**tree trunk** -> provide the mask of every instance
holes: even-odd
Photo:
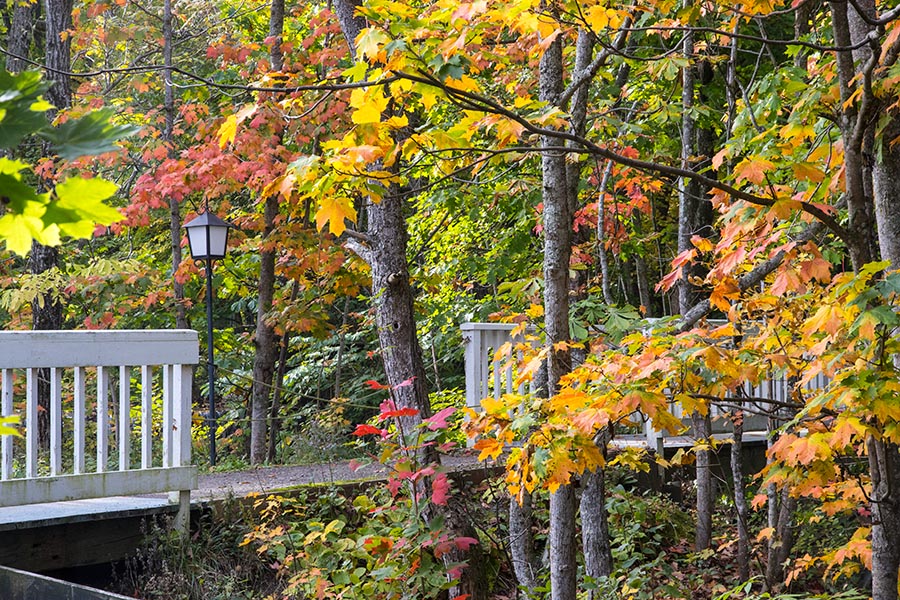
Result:
[[[537,574],[540,569],[536,554],[532,529],[533,512],[532,507],[532,494],[525,492],[523,496],[523,501],[521,506],[514,497],[510,498],[509,507],[509,543],[512,567],[519,587],[524,593],[526,598],[530,598],[537,586]]]
[[[704,448],[696,450],[696,495],[697,524],[695,542],[695,549],[698,551],[710,548],[712,539],[712,518],[715,496],[715,487],[712,475],[712,452],[708,447],[711,436],[709,415],[702,416],[694,412],[691,417],[695,438]]]
[[[45,60],[47,67],[47,79],[53,83],[46,95],[49,102],[55,106],[57,110],[63,110],[71,106],[71,91],[69,75],[71,68],[69,29],[72,23],[72,0],[46,0],[46,23]],[[32,303],[33,330],[58,330],[62,328],[63,320],[63,306],[57,291],[48,291],[42,295],[41,299]],[[38,390],[39,412],[39,437],[42,444],[49,441],[49,404],[50,390],[49,371],[42,369],[39,374]],[[59,249],[41,245],[35,241],[32,245],[30,264],[32,274],[41,274],[59,266]],[[54,119],[56,110],[49,115]]]
[[[27,68],[28,64],[27,60],[31,57],[31,50],[35,18],[38,6],[28,2],[13,2],[11,22],[7,36],[7,45],[8,53],[6,59],[6,70],[12,73],[17,73]]]
[[[253,341],[255,349],[251,395],[251,426],[250,459],[251,464],[259,464],[265,460],[267,453],[267,425],[272,382],[277,352],[277,337],[272,326],[267,322],[268,314],[272,310],[275,282],[275,256],[276,248],[268,241],[275,227],[275,218],[278,213],[279,205],[278,195],[274,194],[266,198],[264,210],[264,230],[261,242],[256,329]]]
[[[867,443],[872,484],[870,509],[872,513],[872,592],[874,600],[895,600],[898,596],[898,569],[900,565],[900,463],[900,446],[870,438]],[[882,134],[881,160],[874,165],[873,172],[874,206],[878,226],[879,246],[882,258],[891,262],[891,269],[900,266],[900,181],[900,147],[890,142],[900,136],[900,121],[896,114]],[[900,367],[900,357],[893,357],[895,368]]]
[[[559,379],[571,370],[569,351],[558,344],[569,340],[569,269],[572,223],[568,198],[565,155],[545,151],[542,155],[542,192],[544,228],[544,297],[546,344],[549,350],[548,367],[548,394],[551,398],[559,390]],[[552,600],[574,600],[576,592],[575,532],[575,499],[573,487],[568,483],[550,495],[550,583]],[[541,100],[555,105],[562,91],[562,49],[561,38],[557,37],[542,55],[540,63],[539,90]],[[545,147],[554,145],[554,139],[544,137],[541,142]]]
[[[737,556],[738,574],[739,581],[749,581],[750,573],[749,562],[750,556],[749,535],[747,526],[749,513],[746,503],[743,468],[743,423],[744,415],[743,410],[738,410],[732,419],[733,427],[733,436],[731,450],[731,464],[733,483],[734,503],[738,536]]]
[[[174,137],[175,110],[174,87],[172,80],[173,54],[174,46],[172,0],[164,0],[163,9],[163,62],[165,127],[162,136],[163,141],[167,147],[168,158],[175,158]],[[172,284],[174,303],[176,327],[180,329],[186,329],[190,327],[187,319],[183,284],[175,276],[183,258],[181,243],[182,235],[182,228],[179,202],[174,197],[168,197],[170,224],[170,240],[172,272]]]
[[[582,478],[582,485],[583,489],[579,507],[582,523],[582,540],[585,574],[596,582],[600,578],[609,576],[612,572],[613,566],[613,560],[610,546],[607,513],[605,509],[605,491],[604,470],[599,470],[585,474]],[[591,599],[596,598],[593,591],[587,596]],[[597,505],[603,503],[602,507]]]
[[[267,456],[267,424],[277,349],[277,338],[274,329],[267,319],[273,304],[275,284],[275,263],[277,248],[271,243],[270,238],[275,229],[275,222],[279,209],[279,194],[272,194],[265,199],[263,219],[263,233],[260,245],[260,268],[258,284],[257,320],[254,341],[255,351],[252,382],[250,464],[261,464]],[[272,70],[279,71],[284,63],[281,44],[284,24],[284,0],[271,0],[269,37],[274,39],[270,53]]]

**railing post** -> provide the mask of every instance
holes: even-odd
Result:
[[[192,374],[192,368],[187,365],[173,365],[172,389],[173,409],[173,420],[172,424],[174,445],[173,454],[174,466],[190,465],[191,441]],[[171,497],[177,495],[177,500],[179,507],[175,520],[175,527],[177,531],[186,534],[189,529],[190,507],[190,490],[181,490],[171,493]]]
[[[97,425],[96,440],[96,472],[103,472],[107,471],[108,455],[109,421],[109,374],[106,368],[102,366],[97,366],[97,417],[96,421]]]

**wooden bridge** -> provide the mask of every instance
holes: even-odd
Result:
[[[0,412],[21,417],[23,437],[3,436],[0,442],[0,530],[4,531],[4,554],[26,551],[11,541],[16,531],[42,524],[83,522],[98,515],[124,515],[174,511],[176,527],[185,528],[189,519],[190,491],[197,486],[197,469],[191,465],[191,403],[192,369],[199,359],[197,332],[187,330],[154,331],[38,331],[0,332]],[[81,539],[81,534],[71,531],[63,537],[72,542],[71,547],[54,547],[49,553],[65,564],[65,554],[91,554],[98,541]],[[112,537],[122,539],[122,531],[111,531]],[[45,539],[40,543],[53,545],[54,541]],[[32,543],[27,552],[40,544]]]
[[[471,322],[460,325],[465,345],[465,373],[466,405],[478,411],[482,399],[488,397],[498,398],[507,393],[532,391],[524,384],[516,385],[522,353],[518,352],[517,360],[510,360],[508,353],[504,355],[500,349],[515,346],[527,341],[523,336],[512,337],[516,324],[506,323],[475,323]],[[771,408],[790,401],[790,387],[784,378],[772,377],[754,386],[746,385],[746,396],[757,400],[753,403],[759,414],[751,413],[745,415],[743,438],[747,443],[762,443],[767,439],[769,428],[768,417],[761,413],[768,411],[778,413]],[[685,426],[685,430],[676,434],[655,430],[649,420],[639,413],[635,413],[632,420],[640,425],[640,432],[631,434],[618,434],[613,441],[613,445],[639,445],[663,454],[667,448],[689,447],[697,442],[691,431],[689,416],[681,414],[681,407],[674,403],[671,408],[674,416],[681,418]],[[720,439],[729,438],[732,434],[732,424],[724,409],[714,405],[711,409],[713,436]],[[824,375],[820,375],[803,386],[807,390],[822,388],[829,382]],[[772,400],[772,406],[758,399]]]

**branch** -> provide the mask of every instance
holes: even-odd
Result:
[[[776,254],[747,273],[738,280],[738,288],[743,292],[758,285],[783,262],[787,254],[786,250],[779,250]],[[698,321],[709,313],[711,309],[710,299],[705,299],[694,306],[684,314],[678,327],[679,332],[684,332],[692,328]],[[818,221],[811,224],[791,240],[797,245],[811,240],[821,233],[825,226],[823,222]]]
[[[174,66],[168,68],[172,71],[213,88],[228,90],[237,90],[250,92],[291,93],[305,91],[329,92],[370,87],[374,85],[388,84],[399,79],[395,77],[385,77],[376,82],[366,80],[352,83],[325,83],[270,87],[219,83],[183,69]],[[166,66],[157,64],[141,66],[103,69],[84,72],[67,71],[53,68],[41,63],[16,54],[9,51],[4,47],[0,47],[0,54],[19,59],[30,65],[37,67],[45,71],[74,78],[91,78],[104,75],[115,74],[145,73],[167,70]]]
[[[840,46],[823,45],[796,39],[783,40],[773,39],[709,27],[661,26],[646,26],[640,27],[623,28],[619,31],[638,32],[687,32],[708,33],[729,38],[736,38],[768,45],[787,46],[799,46],[823,52],[850,51],[858,49],[869,43],[866,38],[861,41]]]
[[[497,114],[505,117],[519,124],[527,131],[535,135],[559,139],[576,143],[584,149],[566,147],[567,152],[583,152],[643,171],[660,174],[691,179],[711,189],[718,189],[738,199],[743,200],[755,205],[769,207],[775,205],[776,199],[755,195],[691,170],[627,157],[600,146],[583,137],[567,131],[538,127],[530,121],[493,100],[475,93],[450,87],[430,74],[420,71],[418,75],[396,71],[395,76],[400,79],[405,79],[441,89],[450,99],[469,109]],[[842,240],[850,245],[851,239],[847,230],[833,217],[814,204],[799,201],[801,209],[821,221]]]
[[[367,264],[371,266],[372,262],[372,252],[370,248],[355,239],[350,239],[344,242],[343,247],[350,250],[356,254]]]

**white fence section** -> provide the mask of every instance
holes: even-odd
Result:
[[[3,436],[0,445],[0,506],[167,492],[180,504],[179,522],[187,517],[190,490],[197,487],[197,470],[191,464],[191,405],[192,367],[198,363],[199,349],[197,333],[191,330],[108,330],[100,331],[28,331],[0,332],[0,411],[5,415],[20,414],[25,438]],[[49,407],[39,402],[42,381]]]
[[[461,325],[462,334],[465,344],[465,373],[467,406],[480,411],[480,401],[487,397],[499,398],[503,394],[512,392],[518,369],[518,361],[505,359],[498,360],[496,352],[506,343],[521,343],[523,339],[513,339],[509,336],[516,325],[504,323],[476,323],[468,322]],[[746,396],[759,402],[747,402],[748,408],[767,410],[773,403],[765,403],[763,399],[773,401],[778,406],[791,400],[788,382],[781,377],[762,381],[756,386],[746,385]],[[637,412],[634,420],[642,423],[639,438],[650,448],[659,450],[671,434],[654,430],[649,421]],[[713,434],[718,435],[732,432],[731,420],[725,416],[729,409],[713,405],[711,410]],[[767,429],[767,417],[749,412],[744,417],[744,433],[764,433]],[[819,375],[804,386],[805,390],[821,389],[828,384],[828,378],[823,375]],[[687,429],[690,425],[690,416],[681,414],[681,407],[677,404],[672,406],[673,414],[684,422]],[[517,393],[524,393],[524,386],[518,386]]]

